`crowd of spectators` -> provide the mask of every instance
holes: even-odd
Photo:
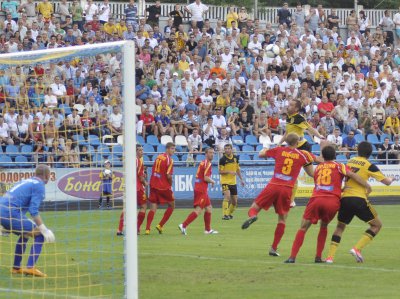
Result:
[[[399,111],[400,49],[397,44],[397,34],[400,35],[400,12],[392,17],[388,11],[376,28],[372,28],[365,13],[352,11],[346,19],[340,19],[334,9],[325,9],[320,5],[307,11],[300,5],[291,13],[286,2],[278,12],[275,23],[261,24],[260,20],[252,18],[244,7],[238,8],[231,7],[225,19],[211,20],[204,18],[209,8],[199,0],[184,6],[177,4],[169,14],[166,26],[159,24],[162,16],[160,1],[146,8],[146,17],[140,17],[137,4],[132,0],[127,3],[123,15],[113,15],[108,0],[96,4],[89,0],[84,8],[77,0],[70,2],[63,0],[56,6],[49,0],[35,2],[30,0],[21,5],[17,1],[6,0],[1,4],[7,18],[0,25],[0,52],[6,53],[126,40],[134,40],[136,44],[136,103],[139,108],[137,118],[138,134],[144,136],[183,135],[188,139],[190,152],[202,151],[205,146],[223,147],[234,135],[244,139],[248,135],[272,137],[284,133],[287,116],[286,109],[289,101],[295,99],[301,101],[304,114],[313,127],[342,149],[351,150],[356,148],[351,136],[375,134],[384,146],[386,136],[391,154],[398,154],[395,148],[400,131]],[[87,152],[88,147],[78,147],[73,135],[78,134],[86,140],[90,134],[101,138],[110,135],[116,140],[122,133],[121,54],[109,54],[31,66],[24,65],[0,70],[0,143],[4,146],[8,144],[32,144],[35,151],[48,153],[44,159],[50,162],[62,161],[72,166],[78,164],[82,152]],[[266,55],[265,46],[274,44],[280,47],[280,55],[272,59]],[[335,136],[344,137],[339,143]],[[347,31],[338,30],[344,25]]]
[[[272,139],[273,135],[284,134],[287,116],[286,110],[289,101],[294,99],[302,102],[303,112],[310,124],[342,151],[354,151],[356,147],[355,134],[362,134],[364,139],[369,134],[376,134],[378,142],[384,144],[384,139],[388,136],[391,157],[398,155],[397,140],[400,130],[399,114],[400,60],[400,49],[395,32],[400,33],[400,13],[396,13],[393,19],[387,11],[377,27],[373,29],[365,13],[351,11],[346,19],[340,19],[335,9],[325,9],[320,5],[307,11],[299,4],[292,14],[286,2],[278,11],[275,24],[261,25],[259,19],[252,19],[244,7],[237,9],[231,7],[225,19],[216,20],[215,25],[203,17],[209,8],[198,0],[184,8],[179,5],[169,15],[168,25],[160,29],[157,23],[147,23],[137,33],[138,56],[137,61],[141,71],[137,72],[137,104],[141,106],[143,113],[140,118],[137,132],[145,137],[150,133],[160,137],[164,134],[176,135],[183,134],[190,140],[199,134],[206,146],[222,145],[231,141],[232,136],[241,136],[244,142],[247,135],[266,136]],[[280,47],[280,55],[274,58],[268,57],[265,48],[269,43]],[[183,19],[187,15],[190,20],[190,30],[184,30]],[[386,150],[379,145],[379,152],[382,157]]]

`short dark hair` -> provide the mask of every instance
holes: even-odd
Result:
[[[299,111],[300,111],[302,107],[301,102],[297,100],[291,100],[294,101],[296,105],[295,106],[298,112]]]
[[[321,152],[323,157],[325,161],[330,161],[335,160],[336,156],[336,151],[334,147],[330,145],[328,145],[324,147]]]
[[[372,146],[369,142],[365,141],[362,141],[358,146],[358,156],[363,157],[368,159],[371,155],[373,150]]]

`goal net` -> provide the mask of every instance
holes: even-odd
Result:
[[[44,243],[35,267],[48,277],[40,277],[15,272],[17,247],[20,237],[4,229],[0,234],[0,298],[137,298],[137,288],[136,185],[134,178],[135,168],[135,118],[130,116],[135,115],[135,74],[134,43],[129,41],[111,43],[0,55],[0,79],[4,94],[4,100],[0,102],[2,113],[0,120],[0,193],[3,197],[17,182],[33,177],[36,166],[41,163],[49,165],[51,169],[50,179],[46,187],[46,195],[39,210],[42,218],[47,227],[53,231],[56,239],[56,243]],[[30,251],[35,239],[29,238],[20,264],[22,270],[29,263]],[[125,211],[125,236],[116,235],[123,207]]]

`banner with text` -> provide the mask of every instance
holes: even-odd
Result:
[[[101,193],[101,181],[99,175],[102,169],[100,168],[84,169],[63,168],[59,169],[52,169],[51,176],[49,182],[46,186],[46,201],[85,200],[98,199]],[[273,172],[273,166],[259,167],[243,166],[241,169],[245,183],[244,188],[238,184],[239,197],[246,199],[254,199],[271,179]],[[181,200],[192,200],[194,181],[197,169],[194,167],[175,167],[173,179],[173,189],[176,199]],[[33,171],[29,169],[4,169],[0,171],[0,194],[4,194],[12,185],[21,180],[33,176]],[[400,181],[396,181],[390,186],[385,186],[371,178],[368,182],[374,187],[371,196],[399,196],[400,192]],[[301,170],[298,182],[299,186],[297,192],[297,197],[310,197],[313,187],[313,179],[309,177]],[[122,168],[114,168],[113,189],[114,198],[123,198],[125,182]],[[209,194],[212,199],[222,199],[223,197],[217,167],[213,167],[213,171],[212,178],[216,181],[215,188],[209,188]],[[400,176],[399,168],[395,165],[380,165],[379,167],[386,176],[393,177],[399,180]],[[148,175],[150,180],[151,168],[148,168]]]

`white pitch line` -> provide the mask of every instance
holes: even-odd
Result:
[[[7,288],[0,288],[0,292],[16,293],[23,294],[28,294],[53,297],[53,298],[57,298],[76,299],[84,299],[89,298],[91,297],[81,296],[75,296],[64,294],[59,294],[51,292],[47,292],[35,290],[26,290]]]
[[[283,261],[277,262],[271,262],[259,260],[255,261],[256,260],[234,259],[225,258],[217,257],[211,257],[194,255],[182,254],[155,253],[139,252],[139,256],[142,255],[151,256],[149,255],[155,256],[159,256],[178,257],[195,259],[210,260],[218,260],[230,262],[240,262],[247,263],[251,262],[259,264],[265,264],[284,265]],[[373,267],[359,267],[342,265],[332,264],[325,264],[325,269],[326,268],[341,268],[345,269],[364,270],[368,270],[384,272],[400,272],[400,270],[396,269],[392,269]],[[297,263],[297,262],[293,265],[297,265],[313,267],[319,267],[324,266],[324,264],[317,264]]]

